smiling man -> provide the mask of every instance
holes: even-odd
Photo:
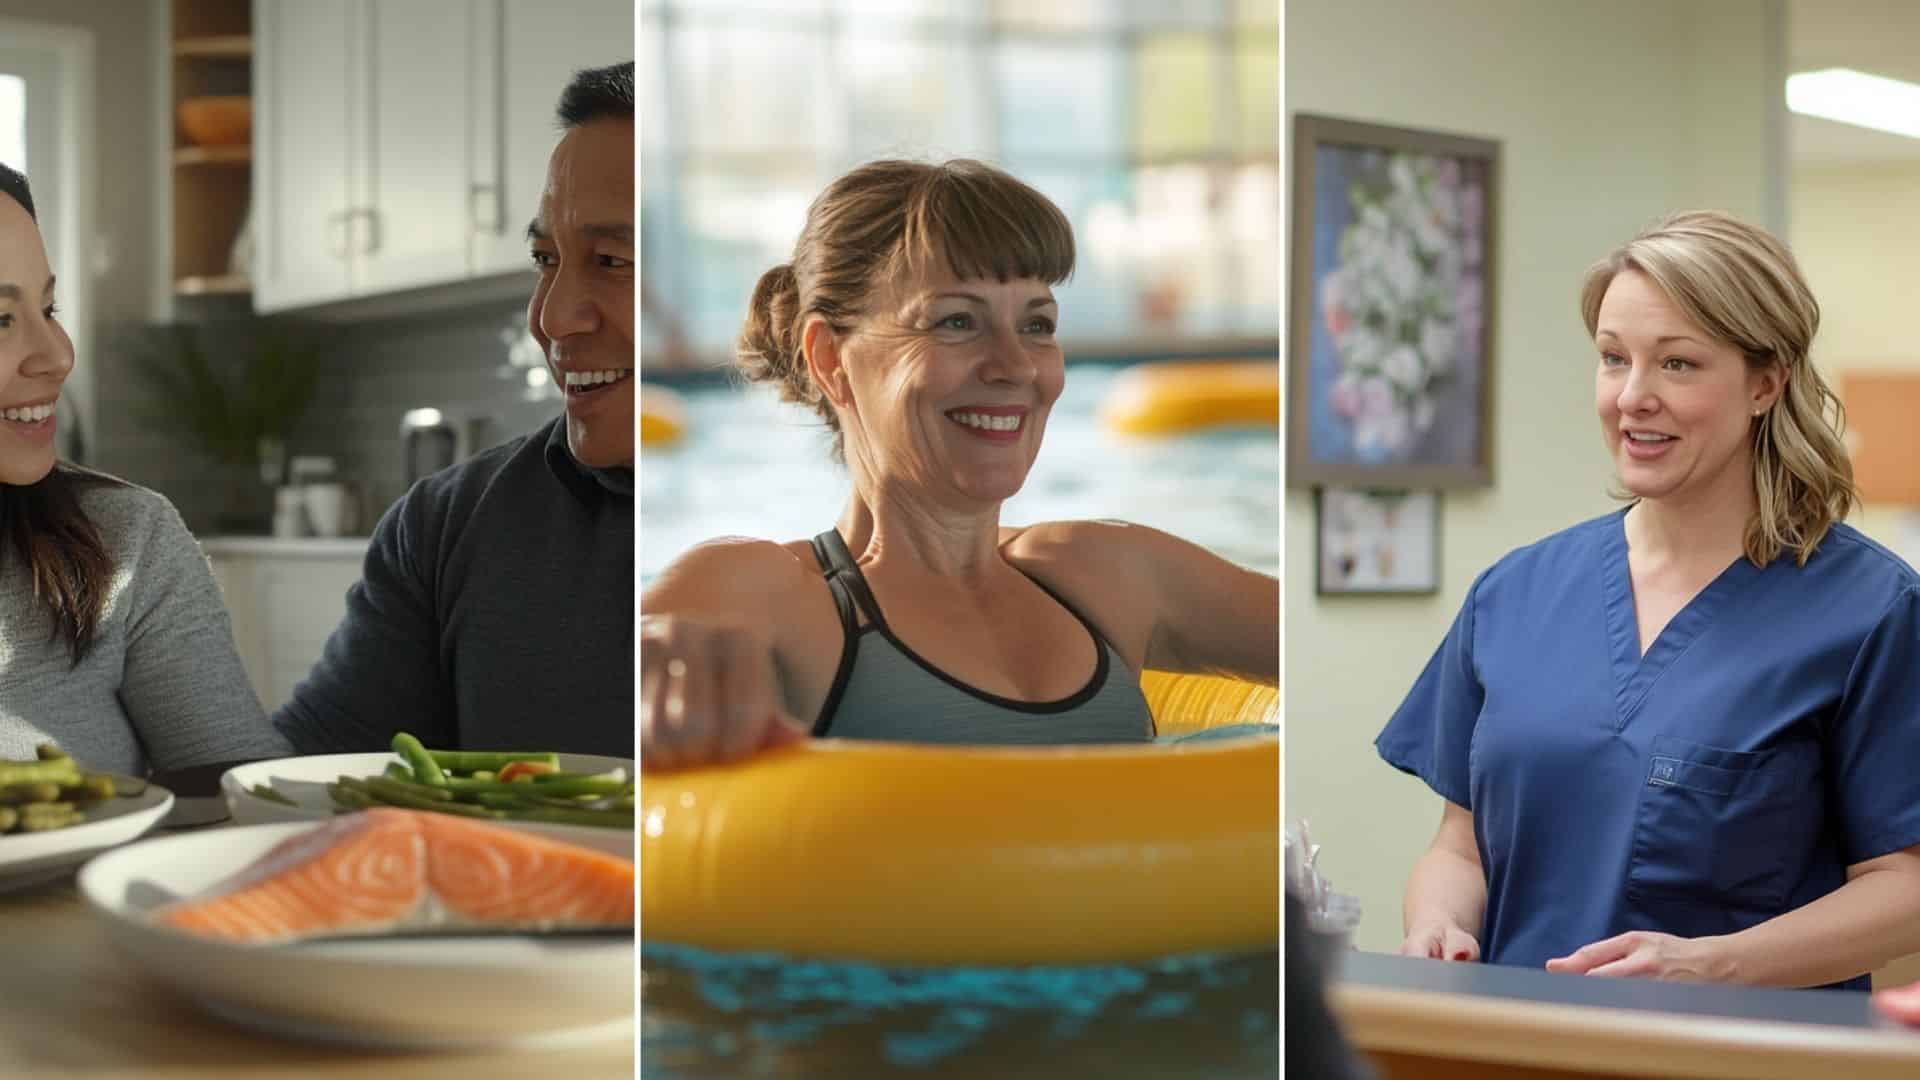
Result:
[[[526,235],[539,279],[529,303],[529,327],[565,397],[564,413],[542,428],[420,481],[382,517],[359,581],[349,592],[347,616],[329,638],[320,661],[273,720],[302,753],[385,749],[395,731],[410,731],[434,748],[543,749],[633,756],[634,152],[633,63],[579,72],[561,98],[558,113],[563,136],[552,153],[540,205]]]

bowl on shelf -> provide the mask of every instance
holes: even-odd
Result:
[[[208,147],[244,145],[249,141],[251,129],[251,99],[246,96],[205,96],[185,99],[178,104],[177,113],[180,128],[185,137],[195,145]]]

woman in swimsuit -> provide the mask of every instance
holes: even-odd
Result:
[[[1138,683],[1142,669],[1215,673],[1277,684],[1279,583],[1163,532],[1113,521],[1063,521],[1011,528],[1000,523],[1001,504],[1023,485],[1066,377],[1052,289],[1073,271],[1071,226],[1056,205],[1013,176],[970,160],[934,165],[882,160],[839,178],[812,205],[791,262],[766,271],[755,290],[737,351],[742,373],[819,413],[853,479],[853,493],[833,528],[809,540],[718,539],[693,547],[668,567],[641,599],[641,753],[647,769],[729,761],[813,735],[929,742],[1048,743],[1148,741],[1155,731]]]

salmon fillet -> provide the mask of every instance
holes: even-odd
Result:
[[[341,816],[281,842],[251,865],[202,895],[157,909],[154,921],[194,934],[247,943],[274,944],[319,935],[366,933],[422,926],[504,926],[529,928],[632,925],[634,900],[634,863],[613,855],[500,826],[421,811],[376,808]]]

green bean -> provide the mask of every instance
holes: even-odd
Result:
[[[586,795],[602,796],[618,794],[627,781],[610,777],[579,777],[568,780],[551,782],[485,781],[454,778],[446,782],[447,789],[458,794],[501,793],[513,793],[530,789],[549,796]]]
[[[413,770],[408,766],[398,762],[389,762],[385,767],[383,774],[388,778],[411,782],[416,778]]]
[[[576,780],[610,780],[620,783],[627,782],[624,769],[599,773],[558,772],[528,775],[530,782],[542,786]]]
[[[466,779],[490,781],[496,779],[496,772],[489,770],[475,770],[467,775]]]
[[[255,783],[248,791],[257,798],[291,807],[298,807],[298,803],[272,788],[268,785]]]
[[[23,832],[48,831],[77,824],[84,820],[84,815],[79,809],[67,803],[52,802],[48,803],[30,803],[19,808],[18,829]]]
[[[438,765],[446,771],[471,773],[480,771],[497,772],[511,762],[524,761],[543,763],[559,768],[558,755],[551,752],[501,752],[433,750],[428,752]]]
[[[387,805],[423,810],[432,810],[472,817],[493,817],[492,813],[483,807],[416,795],[413,789],[382,777],[369,778],[364,781],[342,776],[339,781],[342,786],[354,788]],[[444,798],[451,800],[450,794]]]
[[[11,807],[0,807],[0,833],[11,832],[19,821],[19,812]]]
[[[57,783],[45,781],[34,781],[7,785],[0,788],[0,805],[16,805],[28,803],[42,803],[56,801],[60,796],[60,788]]]
[[[70,801],[100,801],[113,798],[116,793],[115,784],[112,777],[102,774],[84,774],[76,784],[63,785],[61,789],[63,796]]]
[[[326,790],[337,805],[349,810],[365,809],[378,805],[377,801],[365,792],[336,783],[326,784]]]
[[[401,798],[422,799],[440,802],[452,801],[455,795],[446,788],[406,781],[381,776],[366,778],[361,785],[373,796],[384,800]]]
[[[39,761],[62,760],[71,760],[70,755],[53,742],[46,742],[36,745],[36,756]]]
[[[17,761],[0,761],[0,786],[34,782],[73,783],[79,780],[80,774],[77,766],[71,758],[27,762]]]
[[[444,787],[447,781],[444,772],[415,736],[404,732],[394,734],[390,748],[413,768],[415,782],[438,787]]]

